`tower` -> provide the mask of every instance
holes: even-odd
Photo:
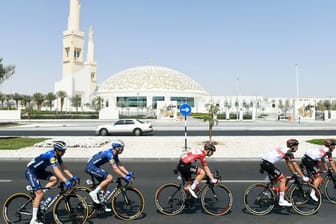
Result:
[[[63,33],[63,78],[64,78],[71,74],[75,73],[79,71],[83,68],[83,57],[84,37],[84,33],[80,29],[80,0],[70,0],[70,7],[68,21],[68,25],[67,29]]]
[[[80,0],[69,0],[70,5],[67,28],[63,33],[63,58],[62,79],[55,83],[55,93],[62,91],[66,92],[67,97],[65,104],[66,105],[65,110],[73,110],[71,98],[77,95],[79,95],[81,99],[81,106],[83,110],[85,104],[90,103],[91,99],[94,95],[97,86],[96,81],[96,65],[94,51],[94,33],[92,25],[89,31],[89,36],[87,50],[87,58],[85,64],[83,59],[84,51],[84,34],[80,29],[80,9],[81,5]]]

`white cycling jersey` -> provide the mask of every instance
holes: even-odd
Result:
[[[308,150],[305,154],[305,155],[309,157],[315,161],[320,161],[320,160],[325,158],[327,155],[330,160],[331,154],[331,153],[327,147],[322,147],[320,148],[316,148]]]
[[[294,160],[294,156],[292,152],[286,148],[284,147],[278,147],[280,148],[276,148],[276,149],[269,152],[262,157],[262,159],[267,161],[273,163],[273,164],[278,162],[282,160],[283,159],[290,160]]]

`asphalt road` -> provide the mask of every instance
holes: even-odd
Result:
[[[198,203],[194,209],[185,210],[182,214],[173,217],[160,214],[156,209],[153,200],[156,189],[161,185],[170,182],[177,182],[176,178],[172,171],[176,165],[176,161],[167,160],[153,161],[125,161],[125,165],[131,170],[136,171],[136,178],[134,185],[141,189],[145,197],[146,204],[144,216],[132,223],[144,224],[155,223],[172,224],[181,223],[185,224],[206,223],[218,224],[227,223],[257,223],[261,224],[278,223],[300,223],[304,224],[317,223],[329,223],[335,220],[336,216],[334,212],[336,205],[330,204],[325,199],[319,212],[312,216],[305,217],[297,214],[292,209],[283,209],[277,208],[268,215],[260,217],[249,214],[245,211],[243,203],[242,196],[246,188],[252,183],[265,178],[258,171],[258,162],[254,161],[246,161],[228,162],[209,160],[209,164],[212,170],[219,170],[222,175],[224,182],[233,192],[234,200],[232,211],[228,214],[218,217],[214,217],[203,213]],[[24,176],[24,171],[27,161],[2,161],[0,172],[0,183],[1,189],[0,200],[1,206],[7,196],[15,192],[24,191],[24,187],[27,183]],[[64,161],[73,172],[84,180],[88,177],[83,171],[85,161]],[[116,219],[113,215],[107,217],[95,218],[89,222],[98,224],[109,223],[127,223]],[[287,172],[287,170],[282,163],[283,170]],[[50,219],[45,223],[52,223]]]
[[[336,130],[313,130],[300,130],[294,129],[296,130],[214,130],[212,134],[214,136],[329,136],[336,135]],[[10,130],[2,129],[0,132],[0,136],[19,136],[17,137],[26,136],[96,136],[96,133],[94,131],[86,130],[51,130],[53,129],[39,130],[34,129],[28,130]],[[157,130],[152,134],[155,136],[184,136],[184,130]],[[205,130],[188,130],[187,133],[188,136],[207,136],[209,131]]]

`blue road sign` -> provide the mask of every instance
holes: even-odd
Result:
[[[180,107],[180,112],[183,116],[187,116],[191,113],[192,109],[190,105],[188,104],[182,104]]]

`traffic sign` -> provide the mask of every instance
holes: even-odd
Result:
[[[192,109],[190,105],[188,104],[182,104],[180,107],[180,112],[183,116],[187,116],[191,113]]]

